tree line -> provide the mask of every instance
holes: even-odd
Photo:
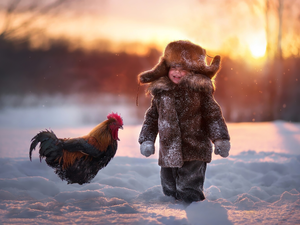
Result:
[[[99,93],[109,93],[117,95],[125,95],[135,99],[138,87],[137,76],[140,72],[150,69],[157,64],[158,60],[162,53],[155,49],[150,49],[147,55],[138,55],[123,53],[101,52],[96,50],[90,51],[80,49],[69,51],[68,41],[58,40],[52,41],[49,50],[31,49],[29,43],[25,41],[16,45],[13,41],[1,39],[0,44],[0,95],[16,95],[23,96],[27,94],[43,95],[60,94],[66,95],[76,93],[92,94]],[[275,61],[262,67],[255,67],[244,61],[231,59],[225,56],[222,60],[222,67],[217,76],[215,98],[222,107],[224,116],[227,121],[239,122],[244,121],[268,121],[280,119],[290,121],[300,121],[300,105],[298,101],[300,97],[300,59],[294,57],[283,60],[282,77],[280,85],[282,89],[281,96],[277,96],[278,81]],[[140,98],[144,95],[142,87],[139,93]],[[142,106],[140,110],[145,110]]]

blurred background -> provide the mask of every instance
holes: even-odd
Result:
[[[163,0],[71,0],[0,0],[0,123],[1,127],[22,126],[70,126],[94,124],[102,121],[109,112],[116,111],[126,118],[125,124],[140,124],[143,120],[143,116],[150,103],[150,97],[145,96],[143,86],[138,93],[137,75],[141,72],[152,68],[157,62],[167,44],[175,40],[189,40],[205,48],[209,57],[218,54],[222,56],[222,67],[216,79],[216,87],[215,98],[222,108],[225,119],[229,122],[252,122],[282,120],[294,122],[300,122],[300,8],[300,0]],[[139,98],[139,106],[135,106],[137,94]],[[211,63],[208,56],[207,63]]]

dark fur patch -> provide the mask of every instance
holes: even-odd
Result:
[[[167,76],[164,76],[155,81],[151,82],[147,90],[147,91],[153,95],[154,95],[162,91],[168,91],[172,90],[178,86],[183,88],[190,89],[191,89],[198,92],[204,92],[213,93],[214,91],[214,86],[212,81],[206,76],[199,74],[190,73],[183,77],[181,81],[178,85],[173,83]]]
[[[211,79],[215,78],[217,73],[220,68],[221,61],[221,57],[217,55],[213,59],[210,65],[207,65],[206,60],[206,50],[197,45],[192,43],[188,41],[175,41],[168,44],[165,50],[163,55],[160,59],[157,65],[150,70],[143,72],[138,75],[138,82],[142,84],[150,83],[164,76],[167,76],[170,67],[175,65],[179,65],[187,70],[196,74],[201,74]]]
[[[166,63],[164,59],[162,58],[161,58],[158,64],[150,70],[143,72],[138,75],[138,82],[142,84],[149,83],[154,81],[158,79],[163,76],[167,75],[169,70],[169,68]]]

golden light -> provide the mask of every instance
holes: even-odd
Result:
[[[256,37],[254,38],[248,42],[249,48],[253,57],[255,58],[259,58],[264,56],[266,52],[266,47],[267,43],[265,38],[263,37]]]
[[[266,49],[266,45],[265,45],[261,43],[254,43],[249,46],[251,53],[255,59],[256,58],[263,57],[265,55]]]
[[[249,63],[262,62],[265,58],[267,44],[264,24],[262,21],[264,17],[260,10],[255,11],[255,17],[246,3],[241,2],[238,6],[237,14],[230,14],[226,13],[222,16],[209,18],[211,22],[207,23],[206,20],[215,10],[216,3],[199,4],[199,1],[193,0],[187,0],[192,4],[173,3],[168,11],[162,8],[170,5],[171,0],[165,1],[163,7],[160,2],[131,0],[135,6],[127,8],[127,3],[120,3],[120,1],[108,1],[107,5],[102,5],[105,9],[97,11],[90,13],[77,13],[75,8],[69,11],[55,15],[40,15],[36,22],[30,24],[34,31],[43,30],[43,32],[38,32],[30,37],[32,48],[42,47],[46,49],[50,44],[46,41],[58,38],[62,38],[69,41],[72,49],[81,48],[114,52],[123,52],[142,55],[148,53],[150,47],[159,49],[161,52],[170,41],[179,40],[189,40],[216,54],[227,55],[233,58],[245,58]],[[297,55],[298,51],[297,44],[290,43],[298,43],[300,39],[296,39],[292,36],[285,35],[285,42],[289,41],[289,45],[287,48],[285,43],[282,43],[283,54],[287,57],[292,54]],[[29,13],[20,13],[15,15],[14,23],[11,26],[21,23],[22,19],[30,17]],[[3,26],[1,22],[5,16],[4,12],[0,12],[0,33]],[[174,12],[180,12],[180,16],[174,16]],[[24,28],[24,36],[29,34]],[[160,16],[153,17],[153,12]],[[199,13],[197,16],[190,11]],[[80,3],[77,7],[83,7]],[[244,17],[239,17],[241,13]],[[239,19],[237,23],[237,16]]]

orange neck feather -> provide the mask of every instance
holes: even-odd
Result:
[[[111,132],[108,126],[112,122],[111,119],[109,119],[97,125],[88,135],[93,137],[97,140],[100,147],[99,151],[105,151],[107,148],[112,142],[113,141]]]

